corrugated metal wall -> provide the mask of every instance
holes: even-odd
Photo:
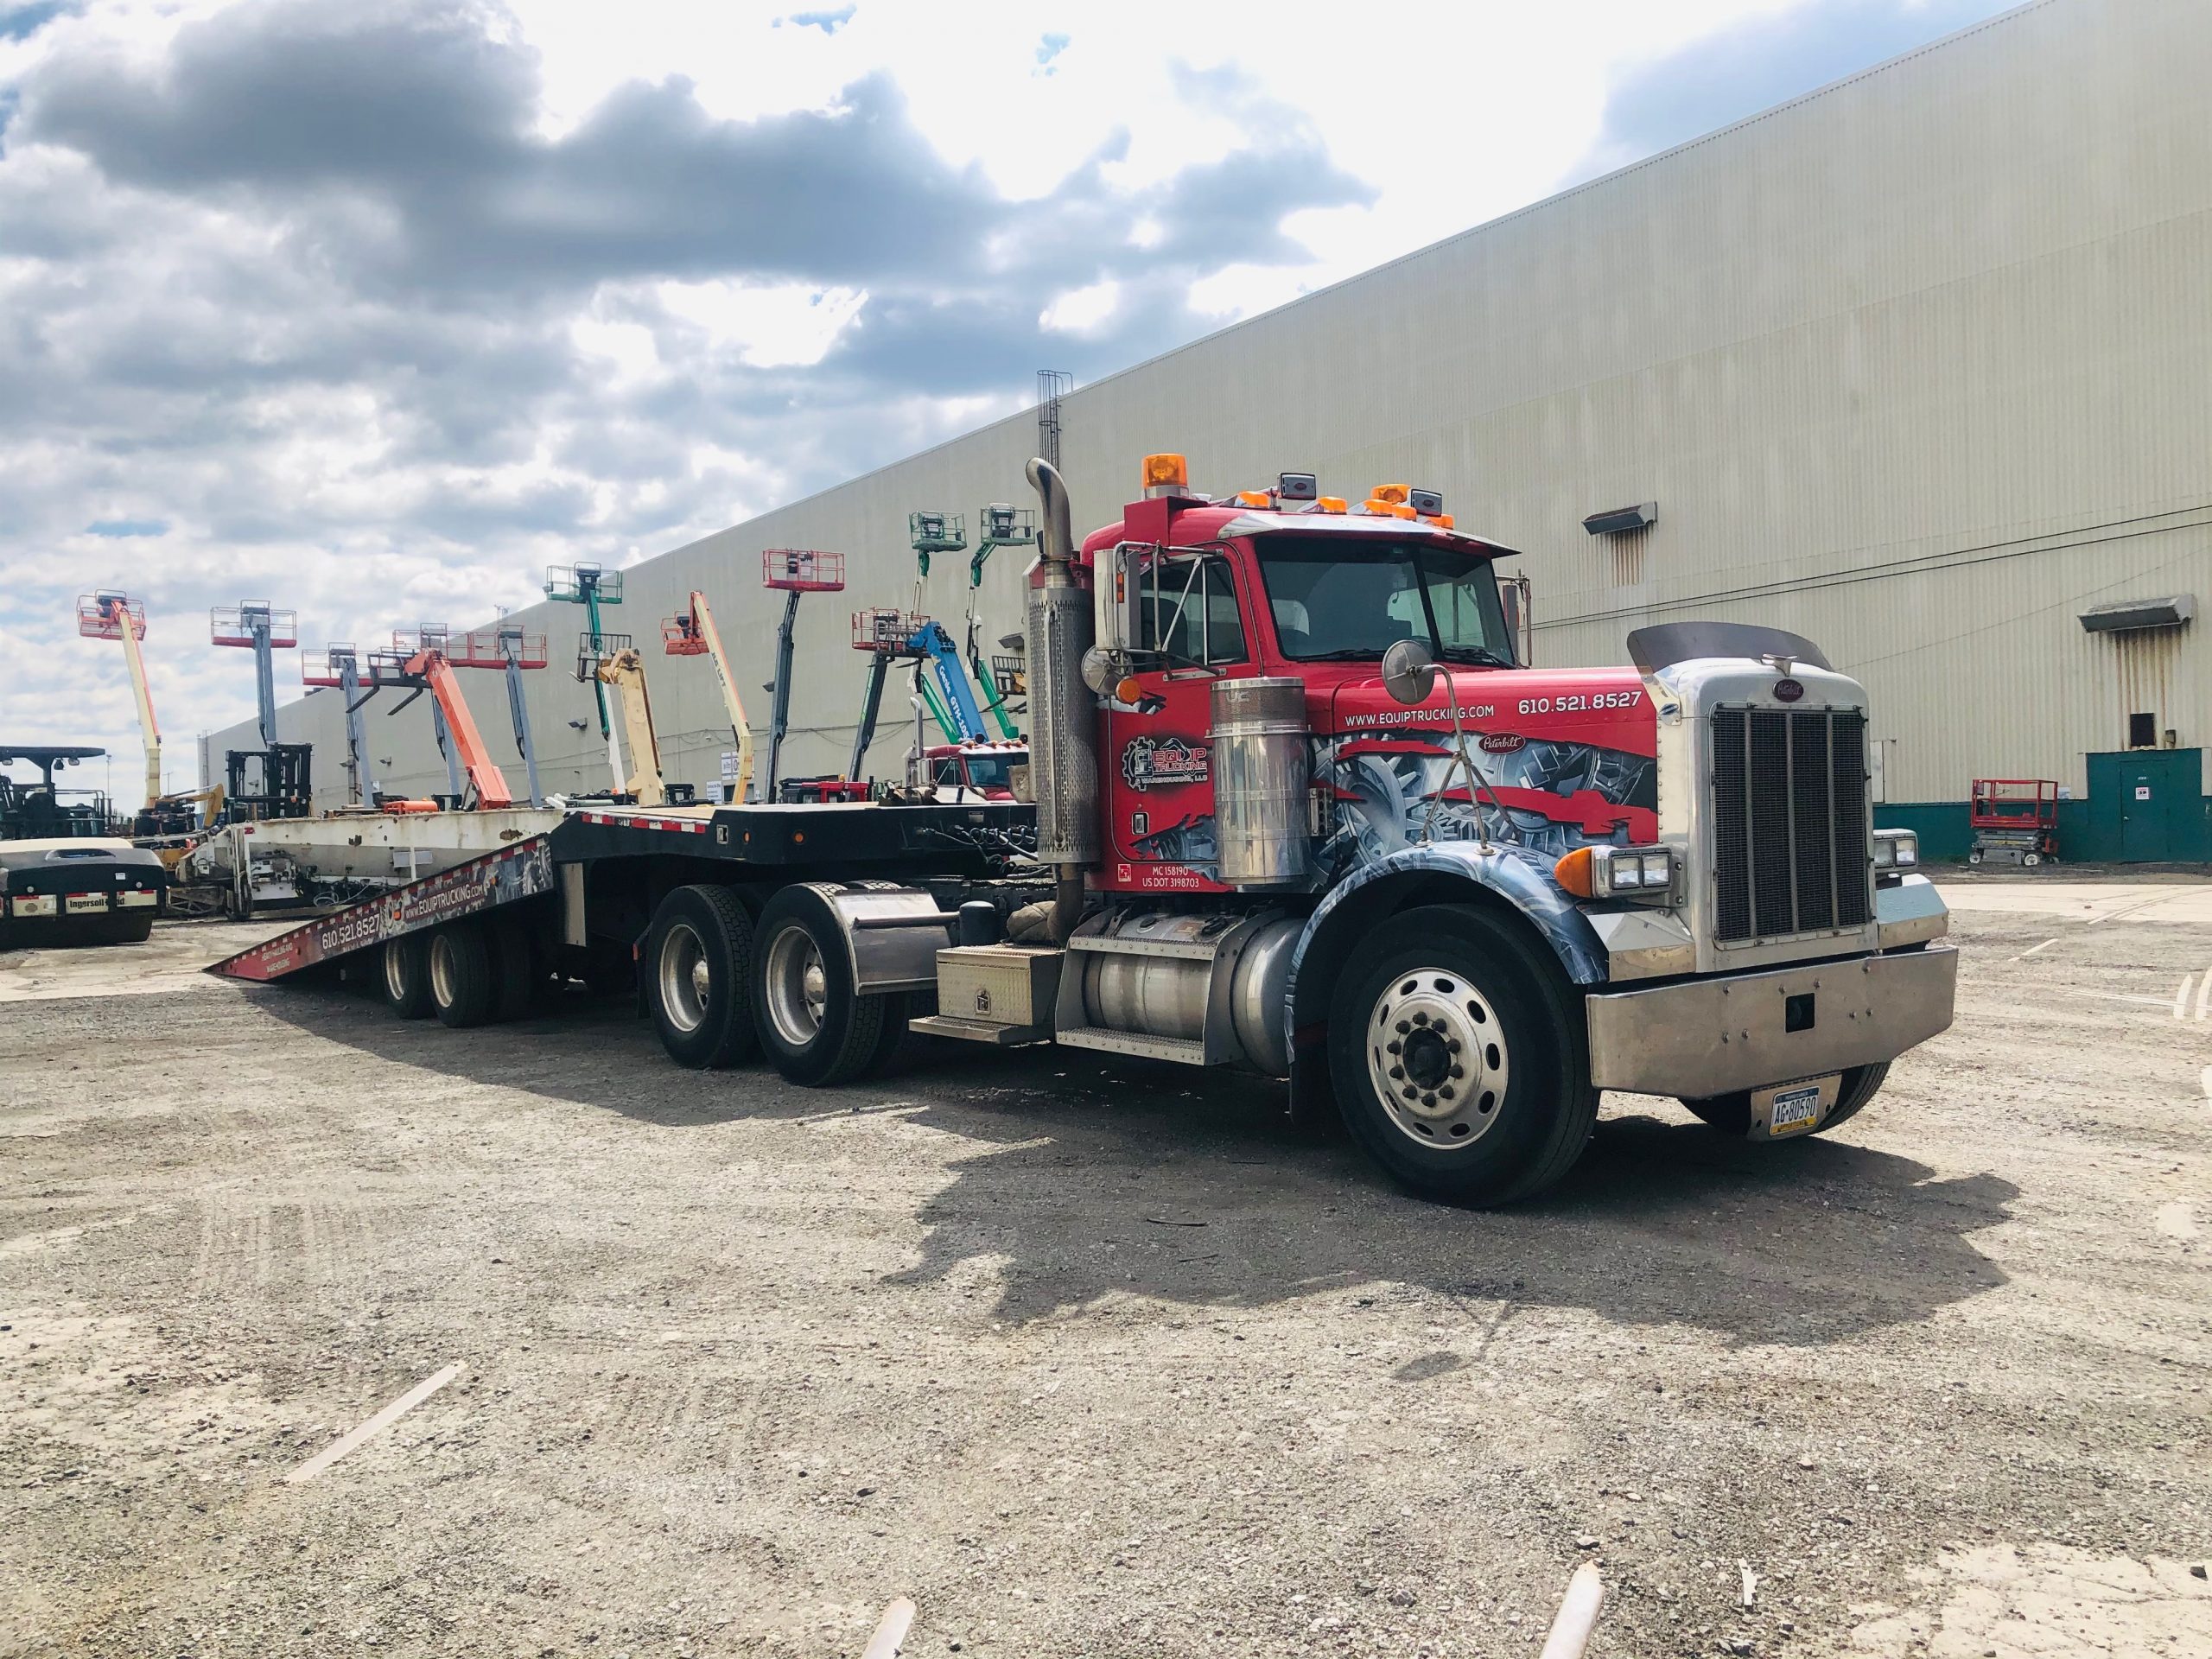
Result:
[[[1631,627],[1695,614],[1770,621],[1811,635],[1871,687],[1891,800],[1959,799],[1973,774],[2050,775],[2083,787],[2083,752],[2118,747],[2143,696],[2185,747],[2212,741],[2195,632],[2149,646],[2085,635],[2075,617],[2086,606],[2147,594],[2212,593],[2212,9],[2198,0],[2045,0],[1853,79],[1440,245],[1072,394],[1065,405],[1068,471],[1081,522],[1114,518],[1147,451],[1183,449],[1200,487],[1225,490],[1310,467],[1338,494],[1398,478],[1442,487],[1460,521],[1527,550],[1545,663],[1621,662]],[[767,677],[777,603],[758,588],[760,548],[809,544],[848,553],[852,591],[804,602],[790,772],[836,770],[858,704],[861,664],[844,645],[850,608],[912,597],[906,513],[1017,499],[1034,425],[1017,417],[635,568],[618,626],[647,639],[695,584],[712,594],[748,690]],[[671,776],[710,782],[728,741],[706,664],[658,657],[648,664]],[[536,677],[535,721],[550,787],[604,782],[588,691],[552,670]],[[327,693],[286,711],[285,729],[315,741],[324,787],[341,782],[336,698]],[[392,784],[413,791],[443,787],[421,708],[400,716]],[[982,595],[988,638],[1020,626],[1020,552],[1000,555]],[[1659,503],[1658,524],[1628,544],[1583,534],[1586,513],[1644,499]],[[926,603],[958,633],[966,559],[940,558]],[[504,696],[493,675],[473,679],[480,724],[505,734]],[[895,772],[908,732],[892,711],[870,765]],[[573,642],[580,612],[541,607],[523,620]],[[248,741],[249,724],[218,736],[215,750]]]

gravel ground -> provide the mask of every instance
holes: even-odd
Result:
[[[1767,1148],[1720,1140],[1669,1103],[1621,1097],[1563,1188],[1504,1214],[1457,1213],[1395,1193],[1344,1141],[1291,1135],[1269,1085],[1069,1054],[934,1055],[875,1085],[824,1095],[758,1071],[696,1075],[667,1065],[641,1024],[581,1000],[559,1020],[463,1033],[397,1022],[346,994],[198,984],[116,996],[130,948],[0,964],[0,1651],[29,1655],[857,1655],[893,1597],[919,1605],[907,1655],[1533,1655],[1573,1567],[1598,1560],[1610,1592],[1594,1653],[2212,1655],[2209,1296],[2212,888],[2139,888],[2161,903],[1983,878],[1960,889],[1965,964],[1958,1027],[1898,1065],[1884,1096],[1835,1137]],[[309,1480],[283,1478],[380,1408],[455,1363],[457,1377]],[[208,936],[163,928],[144,961],[175,967]]]

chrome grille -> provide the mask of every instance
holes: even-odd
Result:
[[[1872,911],[1866,723],[1860,710],[1724,707],[1712,714],[1712,775],[1716,886],[1714,939],[1724,944],[1862,926]]]

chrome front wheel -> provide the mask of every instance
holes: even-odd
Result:
[[[1510,1059],[1504,1027],[1497,1010],[1461,971],[1423,965],[1396,973],[1375,999],[1367,1023],[1366,1046],[1370,1081],[1397,1131],[1423,1146],[1446,1147],[1471,1144],[1494,1126],[1509,1084]]]

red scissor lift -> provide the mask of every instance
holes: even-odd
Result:
[[[1993,861],[2033,868],[2058,859],[2057,821],[2058,785],[2055,780],[1988,779],[1972,781],[1969,810],[1973,838],[1967,861],[1974,866]]]

